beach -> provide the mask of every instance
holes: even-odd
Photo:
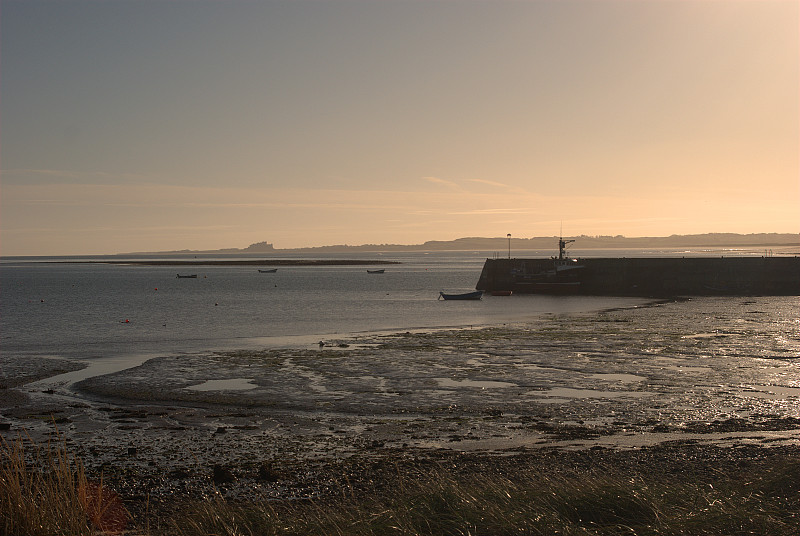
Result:
[[[770,298],[705,298],[668,301],[591,313],[542,315],[537,321],[482,327],[375,333],[325,340],[303,346],[169,355],[151,358],[134,367],[66,384],[58,374],[78,368],[73,361],[42,358],[24,366],[4,357],[4,383],[0,399],[5,441],[22,436],[34,442],[57,440],[133,505],[174,505],[175,498],[196,499],[219,496],[240,500],[316,497],[329,492],[330,483],[345,474],[353,481],[374,482],[377,473],[409,464],[455,464],[459,471],[488,464],[507,471],[514,463],[577,466],[611,463],[648,464],[662,456],[659,467],[677,467],[684,456],[710,463],[780,456],[797,457],[800,440],[800,348],[795,301]]]

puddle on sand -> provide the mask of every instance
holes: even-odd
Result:
[[[723,338],[729,335],[716,332],[711,333],[699,333],[690,335],[686,335],[681,337],[683,339],[702,339]]]
[[[750,388],[739,393],[741,396],[768,399],[783,399],[789,397],[800,397],[800,388],[796,387],[769,386],[759,385],[753,385]]]
[[[558,388],[553,388],[547,391],[533,391],[526,394],[537,396],[573,399],[609,398],[632,397],[643,397],[652,394],[648,392],[632,391],[605,391],[589,389],[580,389],[560,387]]]
[[[188,387],[186,389],[198,391],[214,391],[237,390],[249,390],[259,387],[255,384],[251,382],[255,380],[244,378],[233,378],[235,379],[211,380],[207,380],[206,382]]]
[[[517,386],[515,384],[510,382],[490,381],[460,380],[454,380],[447,378],[434,378],[441,388],[463,388],[461,387],[488,389],[493,388],[504,388]]]
[[[689,366],[674,365],[665,367],[665,370],[670,370],[678,372],[684,372],[688,373],[697,372],[709,372],[712,370],[710,367],[698,366]]]
[[[630,374],[594,374],[590,376],[594,378],[607,381],[613,381],[625,383],[630,383],[644,381],[648,378],[644,378],[646,377]]]

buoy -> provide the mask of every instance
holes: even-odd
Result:
[[[127,319],[126,318],[125,323],[129,323],[129,319]]]

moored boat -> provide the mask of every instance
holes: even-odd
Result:
[[[579,263],[577,259],[571,258],[566,254],[567,245],[575,241],[559,238],[559,256],[551,258],[553,263],[550,267],[537,272],[517,271],[513,273],[513,285],[516,290],[522,293],[567,294],[578,294],[581,286],[581,275],[585,267]]]
[[[261,273],[276,273],[278,269],[276,268],[272,268],[274,269],[258,269],[258,272]]]
[[[185,275],[177,274],[177,278],[196,278],[198,277],[197,274],[191,274]]]
[[[440,292],[439,299],[448,300],[480,300],[482,296],[483,292],[479,290],[466,293],[456,294],[447,294],[441,291]]]
[[[374,274],[381,274],[385,272],[385,269],[376,269],[372,270],[369,269],[368,268],[367,273]]]

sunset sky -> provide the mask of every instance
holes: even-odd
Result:
[[[587,235],[661,236],[711,232],[800,232],[799,1],[464,0],[2,0],[0,7],[0,255],[84,254],[238,247],[265,240],[280,248],[341,244],[389,243],[410,244],[472,236],[517,236]]]

